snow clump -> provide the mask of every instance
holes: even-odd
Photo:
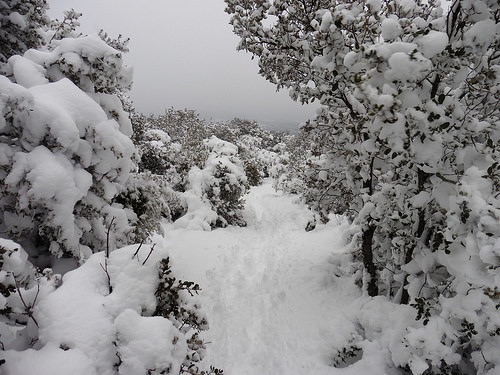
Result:
[[[108,259],[104,252],[94,254],[80,267],[64,275],[62,285],[57,289],[41,293],[33,314],[38,324],[39,340],[33,349],[23,348],[13,342],[6,342],[3,333],[2,338],[5,348],[0,355],[5,362],[1,367],[4,374],[31,375],[35,369],[39,375],[69,374],[89,374],[110,375],[118,373],[125,375],[144,373],[148,371],[178,373],[188,354],[188,349],[184,335],[170,320],[159,316],[152,316],[156,308],[155,292],[159,282],[158,263],[169,256],[163,243],[160,239],[153,248],[148,245],[139,250],[137,245],[115,250]],[[14,254],[8,266],[13,270],[19,268],[27,256],[22,251]],[[12,249],[13,243],[2,240],[1,244]],[[26,291],[26,299],[32,295]]]

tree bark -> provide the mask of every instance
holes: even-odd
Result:
[[[365,268],[370,276],[370,280],[368,282],[367,289],[369,296],[373,297],[378,295],[378,283],[377,272],[376,267],[374,263],[373,250],[373,238],[375,231],[375,225],[371,223],[371,220],[369,220],[367,229],[364,230],[362,234],[362,243],[363,263]],[[373,194],[373,176],[374,162],[375,158],[373,156],[370,163],[370,178],[366,181],[363,182],[363,188],[368,190],[370,196],[374,195]]]
[[[375,225],[369,225],[367,229],[363,232],[362,237],[362,243],[363,263],[365,268],[370,276],[370,280],[368,282],[367,289],[369,296],[373,297],[378,295],[378,288],[376,268],[373,259],[373,237],[375,230]]]
[[[425,227],[425,208],[420,208],[418,214],[418,226],[417,230],[416,237],[420,241],[424,233]],[[418,183],[418,187],[417,194],[424,190],[424,186],[430,175],[419,168],[417,173]],[[408,275],[404,278],[403,287],[400,304],[408,304],[410,299],[408,291],[406,287],[408,284]],[[417,245],[416,243],[410,248],[409,248],[405,255],[404,264],[407,264],[412,260],[414,251]]]

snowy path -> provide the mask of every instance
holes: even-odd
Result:
[[[253,189],[246,199],[246,210],[247,228],[226,228],[210,232],[183,230],[167,228],[167,238],[177,275],[184,279],[198,282],[203,289],[200,298],[210,323],[210,330],[204,335],[209,344],[206,362],[223,369],[225,375],[308,375],[335,374],[343,371],[331,367],[333,344],[344,337],[352,325],[339,309],[360,293],[352,285],[334,279],[329,271],[328,259],[332,252],[342,252],[340,228],[337,222],[322,226],[308,233],[303,230],[310,216],[305,208],[293,203],[293,198],[275,193],[270,184]]]

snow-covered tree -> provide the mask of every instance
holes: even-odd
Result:
[[[141,176],[134,174],[138,157],[136,149],[131,140],[132,128],[128,113],[124,109],[124,95],[131,83],[131,69],[123,65],[122,56],[127,41],[109,38],[104,32],[94,36],[76,36],[72,29],[79,15],[68,11],[64,22],[57,22],[50,28],[36,30],[46,39],[46,45],[37,49],[29,49],[22,55],[13,55],[1,66],[0,87],[0,136],[2,208],[0,223],[5,234],[22,242],[27,251],[35,257],[47,252],[58,257],[65,255],[81,259],[104,248],[108,242],[114,247],[141,240],[159,226],[158,215],[144,214],[150,206],[161,207],[160,201],[144,200],[143,196],[151,182],[140,181]],[[47,266],[46,260],[39,258],[40,266]],[[40,17],[45,17],[44,9],[40,8]],[[157,197],[149,193],[148,198]]]
[[[135,148],[130,140],[131,126],[118,98],[111,94],[100,92],[95,86],[106,87],[105,81],[110,80],[120,74],[121,55],[97,37],[89,36],[52,41],[57,45],[52,51],[30,50],[23,56],[12,56],[5,67],[10,79],[1,75],[2,145],[3,215],[2,222],[7,232],[16,237],[32,238],[39,245],[46,244],[54,255],[71,254],[77,258],[89,254],[91,248],[102,248],[113,217],[115,226],[112,230],[118,244],[127,243],[133,230],[130,224],[137,219],[133,212],[113,203],[114,198],[124,190],[134,166]],[[103,77],[98,72],[107,72]]]
[[[50,24],[50,20],[46,13],[48,6],[46,0],[5,0],[0,3],[0,63],[5,63],[12,55],[21,55],[30,48],[38,48],[44,43],[43,34],[43,28]]]
[[[320,144],[321,164],[328,187],[350,192],[342,204],[359,229],[353,238],[354,251],[361,256],[365,271],[364,283],[369,296],[383,294],[400,303],[412,303],[419,312],[418,319],[430,316],[435,337],[457,355],[448,355],[437,349],[433,354],[421,348],[415,332],[407,336],[412,355],[398,366],[408,365],[414,373],[461,370],[465,363],[473,364],[478,373],[484,373],[498,365],[493,353],[499,346],[496,303],[498,286],[498,236],[495,229],[500,223],[498,148],[499,131],[498,82],[499,67],[498,2],[488,0],[455,0],[446,14],[437,1],[419,2],[403,0],[385,1],[260,1],[226,0],[235,33],[241,37],[239,48],[248,50],[259,58],[260,73],[279,87],[289,88],[292,98],[303,101],[319,100],[324,107],[308,130]],[[482,302],[476,309],[466,302],[473,296]]]

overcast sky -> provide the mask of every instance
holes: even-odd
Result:
[[[259,75],[256,60],[252,61],[250,54],[235,51],[238,40],[229,24],[229,16],[224,11],[224,0],[49,0],[50,9],[49,13],[52,17],[62,19],[63,10],[73,8],[82,13],[80,32],[95,33],[104,28],[112,37],[121,34],[130,38],[130,52],[126,58],[126,64],[134,66],[134,83],[131,95],[138,112],[161,114],[167,107],[196,109],[203,117],[221,120],[237,117],[257,120],[267,125],[282,127],[287,124],[293,128],[314,115],[314,107],[297,104],[290,99],[286,91],[276,92],[276,88]]]

